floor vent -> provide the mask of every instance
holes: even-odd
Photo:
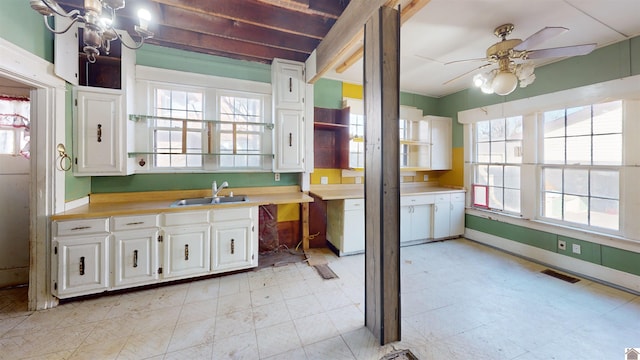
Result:
[[[550,269],[546,269],[542,271],[541,272],[545,274],[562,280],[571,283],[575,283],[581,280],[579,279],[568,275],[562,274],[560,273]]]
[[[418,358],[409,350],[399,350],[388,354],[381,358],[380,360],[418,360]]]
[[[331,268],[326,264],[317,264],[319,265],[314,265],[314,267],[317,271],[320,276],[324,279],[333,279],[338,278],[337,274],[335,274]]]

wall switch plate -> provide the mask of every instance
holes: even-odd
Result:
[[[274,173],[274,180],[276,181],[280,181],[280,173]]]
[[[320,179],[320,183],[324,185],[328,184],[328,177],[324,176],[323,175]]]
[[[581,254],[581,246],[578,244],[572,244],[572,252],[576,254]]]
[[[355,183],[357,184],[361,184],[362,182],[362,177],[358,176],[356,177],[355,178]]]
[[[429,180],[429,175],[425,175],[427,174],[423,175],[423,181],[426,182]]]
[[[562,240],[558,240],[558,249],[562,250],[566,250],[566,241]]]

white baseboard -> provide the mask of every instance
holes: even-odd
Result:
[[[27,266],[25,267],[9,269],[0,269],[0,288],[20,285],[24,285],[29,283],[29,267]]]
[[[465,231],[465,238],[494,247],[536,262],[587,278],[623,288],[640,295],[640,276],[638,276],[574,258],[514,241],[467,228]]]

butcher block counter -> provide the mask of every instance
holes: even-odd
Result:
[[[309,192],[322,200],[333,200],[356,199],[364,198],[364,184],[331,184],[327,185],[312,185]],[[449,187],[426,185],[423,183],[402,183],[400,190],[400,196],[409,195],[432,194],[458,192],[464,192],[464,188],[454,187]]]
[[[61,220],[123,215],[148,214],[162,212],[173,212],[190,211],[198,209],[243,207],[276,204],[306,203],[313,202],[313,198],[302,192],[298,186],[282,186],[276,187],[232,188],[226,188],[219,192],[219,196],[228,196],[232,191],[234,195],[244,195],[248,196],[248,201],[236,203],[190,206],[170,207],[173,202],[180,199],[206,197],[211,197],[211,189],[159,191],[120,193],[90,194],[90,203],[64,212],[52,215],[50,220]]]

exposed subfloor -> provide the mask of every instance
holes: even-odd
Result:
[[[540,273],[545,267],[467,240],[461,239],[402,248],[402,341],[381,347],[364,325],[364,256],[329,257],[329,266],[340,278],[324,281],[314,269],[303,262],[186,283],[67,303],[53,309],[35,312],[26,312],[26,288],[0,291],[0,359],[77,359],[379,359],[396,350],[408,349],[420,360],[431,359],[623,359],[625,348],[640,347],[640,297],[584,279],[574,284]]]

